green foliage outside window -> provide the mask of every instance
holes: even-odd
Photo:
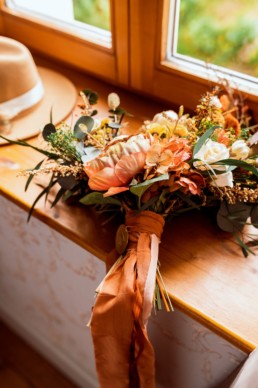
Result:
[[[226,0],[222,1],[214,0],[181,0],[177,52],[184,55],[203,60],[208,64],[212,63],[248,74],[252,76],[258,77],[258,24],[257,20],[258,10],[258,0]],[[76,20],[110,31],[110,4],[109,0],[73,0],[74,16]]]
[[[74,18],[78,21],[95,26],[101,28],[105,30],[110,30],[110,7],[109,0],[73,0]]]
[[[258,9],[258,4],[257,0],[249,0],[245,1],[241,0],[226,0],[222,1],[214,0],[181,0],[180,5],[180,10],[179,33],[177,52],[181,54],[203,60],[208,63],[212,63],[258,77],[258,25],[257,21]]]

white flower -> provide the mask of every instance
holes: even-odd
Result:
[[[110,93],[108,96],[108,105],[111,110],[116,110],[116,109],[120,104],[120,99],[118,95],[119,94],[114,93]]]
[[[211,182],[211,185],[214,186],[223,187],[228,186],[232,188],[233,186],[233,175],[231,171],[229,171],[222,174],[219,174],[215,176],[213,176],[214,181]]]
[[[201,170],[205,170],[210,169],[209,166],[206,166],[221,160],[230,158],[229,157],[229,150],[224,144],[213,141],[209,139],[201,148],[195,155],[195,159],[200,159],[200,161],[198,161],[194,162],[194,166],[199,169]],[[213,165],[211,167],[222,171],[225,170],[225,166]]]
[[[239,159],[245,159],[248,157],[250,149],[247,145],[244,140],[238,140],[234,142],[231,147],[231,154],[234,158]]]
[[[153,119],[153,122],[157,123],[161,125],[167,125],[171,124],[171,121],[175,121],[178,120],[178,116],[177,113],[171,110],[167,111],[164,111],[166,112],[156,114]]]
[[[221,109],[222,107],[222,105],[218,97],[216,96],[214,96],[210,98],[210,106],[217,107],[215,108]]]

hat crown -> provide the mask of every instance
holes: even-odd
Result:
[[[1,84],[0,93],[0,103],[6,102],[22,95],[28,92],[36,85],[39,80],[38,72],[33,59],[28,49],[21,43],[6,37],[0,36],[0,86]]]

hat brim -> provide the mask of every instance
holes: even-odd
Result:
[[[46,124],[50,122],[50,115],[52,109],[52,120],[55,125],[59,123],[69,116],[76,104],[78,95],[76,88],[68,78],[52,70],[46,68],[38,67],[39,74],[41,78],[44,88],[44,95],[41,101],[28,112],[14,118],[11,122],[11,130],[9,134],[4,136],[12,140],[24,140],[37,135],[41,132]],[[0,145],[8,144],[8,142],[0,138]]]

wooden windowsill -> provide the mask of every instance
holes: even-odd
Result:
[[[160,248],[161,269],[168,289],[175,307],[190,315],[243,350],[249,352],[258,346],[258,306],[256,297],[258,284],[258,254],[244,258],[240,248],[229,235],[219,230],[214,217],[206,213],[193,212],[177,218],[169,225],[165,227]],[[113,248],[115,232],[120,220],[116,219],[110,224],[103,225],[104,217],[96,214],[93,210],[83,206],[69,206],[62,203],[53,209],[42,201],[34,212],[34,216],[41,220],[67,237],[103,260],[108,252]],[[118,89],[95,79],[38,58],[38,63],[52,68],[68,76],[74,83],[78,91],[86,87],[96,90],[100,96],[100,102],[98,108],[103,117],[107,114],[106,97],[111,91],[117,91],[121,99],[121,105],[135,116],[128,121],[131,129],[137,129],[145,119],[150,119],[156,113],[168,107]],[[26,194],[24,190],[25,179],[16,177],[17,171],[2,167],[0,163],[0,194],[1,194],[27,211],[33,202],[39,190],[36,185],[32,185]],[[40,154],[29,149],[13,145],[0,147],[0,162],[4,159],[19,164],[19,169],[31,168],[42,158]],[[38,139],[34,138],[30,142],[37,143]]]

